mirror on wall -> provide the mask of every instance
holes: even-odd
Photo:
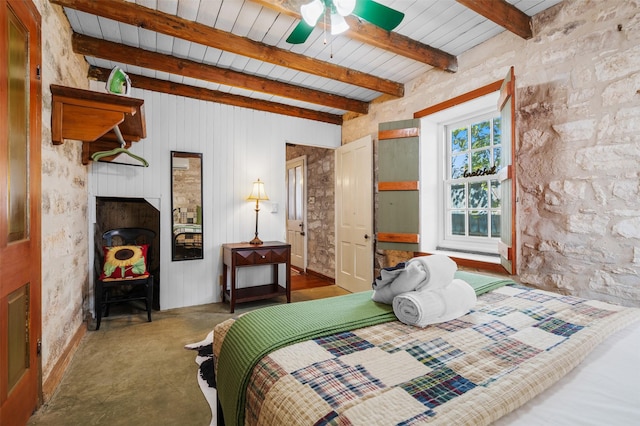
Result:
[[[202,190],[202,154],[186,152],[172,151],[171,155],[172,225],[172,260],[177,261],[203,258],[203,231]]]

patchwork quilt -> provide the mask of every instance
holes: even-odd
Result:
[[[469,314],[448,322],[419,329],[393,321],[322,336],[280,348],[262,358],[253,369],[244,396],[244,424],[303,425],[368,425],[461,424],[478,425],[488,424],[523,404],[550,386],[583,360],[592,349],[609,335],[639,318],[639,310],[513,285],[496,289],[479,297],[477,305]],[[214,354],[218,357],[226,334],[235,320],[229,320],[217,326],[214,332]]]

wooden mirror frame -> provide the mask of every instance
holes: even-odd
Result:
[[[202,200],[202,153],[171,151],[171,215],[172,261],[203,259],[203,244],[204,238]]]

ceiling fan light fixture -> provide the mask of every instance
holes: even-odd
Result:
[[[307,24],[311,26],[315,26],[324,11],[324,3],[320,0],[314,0],[311,2],[301,6],[300,11],[303,19]]]
[[[356,0],[333,0],[333,3],[338,14],[343,16],[347,16],[351,14],[355,8],[356,4]]]
[[[340,34],[346,31],[350,28],[343,16],[337,13],[331,13],[331,34],[334,35]]]

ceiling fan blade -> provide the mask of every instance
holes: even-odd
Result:
[[[285,41],[291,44],[300,44],[305,42],[313,30],[314,27],[309,25],[303,20],[301,20],[288,37]]]
[[[388,31],[390,31],[397,27],[404,18],[404,13],[398,11],[371,0],[357,0],[355,9],[352,13],[373,24]]]

